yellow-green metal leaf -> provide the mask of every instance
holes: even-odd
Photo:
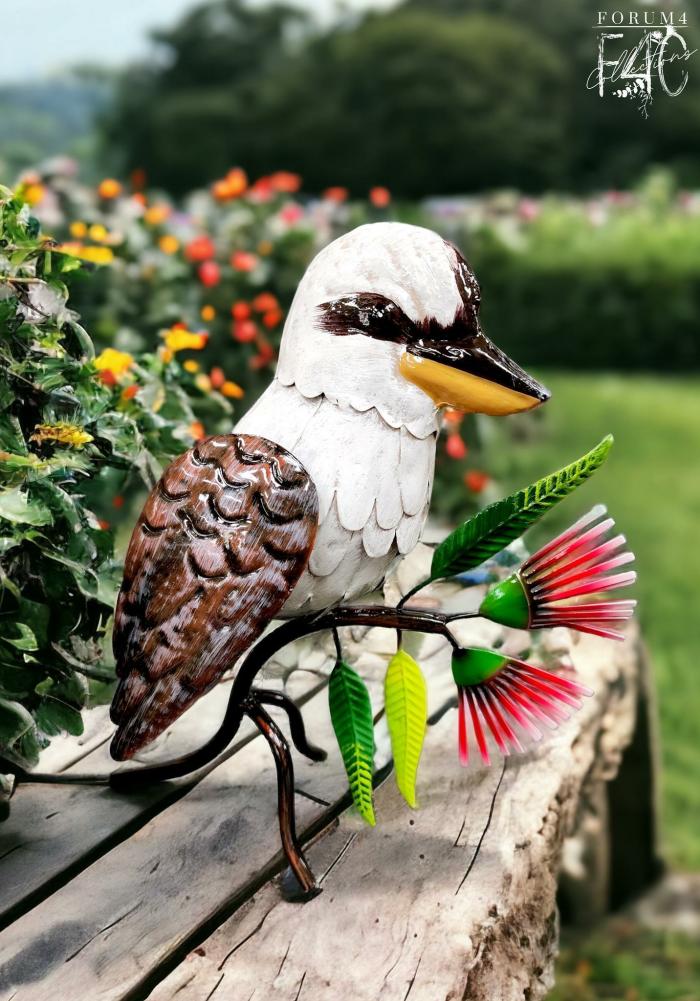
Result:
[[[368,690],[359,675],[343,661],[338,661],[329,679],[329,702],[331,718],[345,768],[354,802],[362,817],[371,825],[375,824],[372,780],[373,776],[374,738],[373,715]]]
[[[427,690],[425,680],[417,662],[403,650],[399,650],[389,663],[385,678],[385,708],[391,740],[397,786],[409,806],[416,808],[416,776],[427,724]]]

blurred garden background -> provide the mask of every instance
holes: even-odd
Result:
[[[2,604],[0,608],[0,743],[30,764],[51,734],[80,732],[80,707],[109,696],[109,621],[123,550],[146,489],[169,459],[206,433],[228,429],[270,380],[290,298],[308,261],[322,245],[361,222],[394,218],[433,227],[461,246],[481,281],[484,326],[495,342],[549,385],[554,397],[541,412],[498,421],[447,414],[432,510],[447,522],[581,455],[611,430],[617,443],[605,470],[560,515],[569,520],[595,498],[605,500],[638,555],[640,618],[657,679],[663,760],[662,833],[664,858],[679,872],[700,873],[697,641],[700,478],[700,64],[689,61],[689,83],[680,98],[656,95],[647,119],[630,104],[585,88],[596,58],[595,3],[572,0],[405,0],[401,3],[247,4],[237,0],[124,3],[104,16],[85,0],[31,1],[3,17],[0,63],[0,410]],[[588,937],[566,939],[556,998],[698,999],[700,960],[693,936],[643,928],[628,920]],[[696,0],[686,4],[688,45],[698,39]],[[668,4],[631,4],[630,9],[670,9]]]

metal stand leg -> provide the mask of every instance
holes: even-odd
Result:
[[[299,752],[311,760],[317,762],[325,761],[327,757],[327,752],[308,741],[301,711],[289,697],[280,692],[273,690],[255,688],[251,693],[260,704],[273,705],[284,710],[288,716],[292,741]]]
[[[252,697],[245,709],[246,714],[256,725],[269,744],[276,764],[278,787],[278,813],[281,839],[284,852],[298,884],[297,892],[288,893],[289,899],[300,901],[308,901],[321,892],[309,867],[297,838],[295,825],[294,782],[293,762],[289,748],[283,735],[275,723],[260,704]]]

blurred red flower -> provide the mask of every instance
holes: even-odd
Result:
[[[253,321],[249,320],[234,322],[232,329],[232,334],[235,339],[243,344],[255,340],[258,333],[258,327]]]
[[[271,292],[264,292],[257,295],[252,301],[252,308],[257,312],[264,313],[268,311],[278,309],[279,305],[277,298]]]
[[[382,208],[388,206],[391,200],[391,195],[389,190],[385,187],[380,186],[376,186],[370,189],[369,196],[370,201],[375,207]]]
[[[490,477],[482,471],[476,470],[471,470],[465,474],[464,481],[469,490],[475,493],[479,493],[483,491],[490,481]]]
[[[249,252],[239,250],[233,252],[230,259],[231,266],[236,270],[244,272],[250,272],[257,266],[258,260],[257,256]]]
[[[467,447],[460,435],[455,432],[453,432],[448,435],[446,442],[446,453],[451,459],[460,460],[464,458],[467,454]]]
[[[187,260],[191,262],[203,262],[209,260],[215,256],[215,248],[211,239],[207,236],[203,235],[195,238],[186,244],[184,252]]]
[[[251,308],[249,304],[243,301],[237,301],[231,305],[231,313],[234,319],[239,320],[244,320],[249,318],[251,314]]]
[[[322,196],[324,200],[340,203],[345,201],[348,199],[349,193],[347,188],[340,186],[333,186],[328,188],[324,191]]]
[[[215,261],[207,260],[200,265],[198,271],[198,275],[201,283],[206,287],[213,287],[219,283],[221,275],[220,267]]]

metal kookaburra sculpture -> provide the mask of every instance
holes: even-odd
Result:
[[[529,410],[549,398],[546,390],[487,339],[479,323],[480,290],[472,270],[455,247],[427,229],[396,223],[362,225],[320,251],[302,279],[287,318],[275,380],[230,434],[206,438],[173,462],[150,495],[131,539],[115,618],[114,643],[119,681],[110,712],[118,728],[110,749],[117,760],[127,759],[156,737],[238,663],[228,711],[219,731],[204,748],[174,763],[115,773],[111,783],[117,787],[182,775],[212,760],[229,742],[246,714],[269,740],[277,762],[283,847],[304,895],[312,895],[317,888],[294,833],[292,761],[284,737],[263,706],[274,703],[288,711],[295,746],[315,760],[325,755],[307,742],[299,710],[282,694],[252,687],[256,672],[282,644],[309,633],[355,622],[446,633],[446,617],[420,610],[355,604],[380,586],[387,573],[418,544],[430,504],[440,408],[447,405],[469,412],[502,415]],[[272,632],[261,635],[273,619],[289,620]]]

